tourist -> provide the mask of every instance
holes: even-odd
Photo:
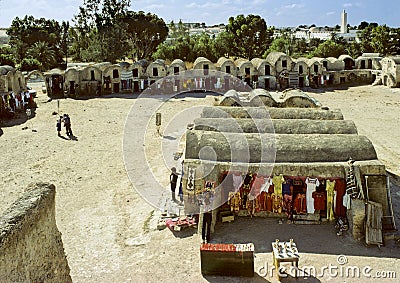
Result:
[[[208,192],[203,193],[203,198],[199,197],[203,210],[202,234],[202,240],[203,244],[205,243],[209,243],[210,241],[211,228],[212,218],[212,206],[214,197],[212,193],[213,192]]]
[[[172,197],[172,200],[176,202],[175,193],[177,183],[178,175],[175,167],[173,167],[171,168],[170,181]]]
[[[71,122],[70,118],[68,114],[64,114],[63,119],[64,125],[66,129],[66,132],[67,136],[73,136],[73,134],[71,128]]]
[[[58,136],[61,136],[61,130],[62,116],[59,116],[59,119],[57,119],[56,128],[57,128]]]

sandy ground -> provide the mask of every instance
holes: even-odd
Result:
[[[284,240],[295,239],[301,253],[299,267],[315,266],[317,274],[311,274],[296,281],[291,275],[282,282],[397,282],[398,279],[379,279],[366,277],[377,275],[376,271],[395,271],[400,278],[400,246],[394,241],[388,241],[384,247],[368,247],[345,236],[337,237],[333,225],[300,225],[278,224],[275,219],[255,219],[241,218],[232,223],[216,225],[213,242],[237,243],[254,242],[256,250],[255,267],[257,275],[250,279],[207,277],[201,276],[199,251],[200,237],[193,229],[174,234],[168,229],[157,231],[156,225],[160,211],[149,204],[139,196],[128,177],[125,169],[122,143],[126,118],[131,108],[137,101],[135,96],[125,95],[84,100],[60,99],[60,113],[67,113],[71,116],[73,133],[77,137],[72,140],[57,137],[55,125],[57,116],[51,114],[57,110],[57,100],[48,102],[48,97],[40,93],[40,84],[32,84],[38,91],[36,116],[27,121],[22,120],[13,125],[1,128],[0,144],[2,151],[0,165],[1,189],[0,212],[16,199],[30,182],[43,181],[54,183],[57,187],[56,206],[57,224],[61,232],[73,282],[277,282],[276,278],[264,272],[272,267],[271,242],[278,238]],[[390,89],[383,87],[360,86],[339,90],[308,93],[330,108],[340,108],[346,119],[354,120],[361,135],[366,135],[374,144],[379,157],[393,174],[400,175],[400,129],[400,89]],[[144,147],[151,172],[142,173],[153,175],[164,188],[168,186],[168,169],[173,161],[172,153],[181,149],[183,140],[165,135],[161,137],[156,134],[153,113],[143,110],[132,114],[150,121],[150,126],[143,124],[137,126],[147,128],[145,143],[136,146]],[[162,133],[170,120],[176,119],[176,114],[184,112],[189,124],[195,115],[184,111],[189,107],[214,104],[214,96],[202,98],[183,97],[163,103],[159,111],[163,116]],[[399,220],[400,190],[393,182],[392,190],[396,216]],[[361,270],[360,276],[346,276],[346,268],[353,266]],[[336,258],[344,254],[349,262],[344,265],[339,265]],[[332,267],[333,271],[320,274],[324,266]],[[367,266],[371,267],[372,271],[361,272]],[[344,274],[335,275],[335,267]],[[177,149],[170,146],[178,144]]]

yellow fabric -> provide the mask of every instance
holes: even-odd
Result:
[[[335,219],[334,214],[333,207],[334,195],[335,189],[334,191],[336,181],[334,181],[326,180],[326,184],[327,200],[327,217],[328,221],[331,221]]]
[[[285,181],[285,180],[282,174],[278,175],[274,175],[272,179],[272,181],[274,185],[274,193],[277,195],[282,197],[282,185]]]

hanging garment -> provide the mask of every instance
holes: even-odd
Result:
[[[241,174],[233,174],[233,180],[234,190],[237,191],[238,191],[241,186],[243,182],[243,178]]]
[[[283,201],[282,196],[278,194],[273,193],[271,196],[272,200],[272,211],[275,213],[282,213]]]
[[[291,191],[292,184],[290,179],[286,180],[282,185],[282,194],[285,195],[292,195],[292,189]]]
[[[272,184],[273,186],[272,179],[273,178],[268,177],[266,178],[264,178],[264,182],[263,186],[262,186],[260,191],[263,192],[269,192],[269,189]]]
[[[335,219],[334,215],[334,211],[333,206],[334,208],[335,192],[335,187],[336,181],[334,180],[335,181],[326,180],[326,184],[327,200],[327,217],[328,221],[331,221]]]
[[[314,209],[318,211],[324,211],[326,208],[326,198],[324,193],[322,192],[313,192],[312,196],[314,200]]]
[[[335,204],[336,204],[334,212],[337,217],[345,217],[346,215],[346,208],[343,204],[343,197],[345,193],[346,188],[346,184],[344,179],[340,179],[336,180],[335,191],[336,189],[336,199]]]
[[[195,173],[196,169],[192,167],[189,166],[188,169],[188,175],[187,179],[186,190],[188,194],[194,194],[195,184]]]
[[[350,209],[351,205],[351,198],[349,194],[348,196],[347,192],[343,197],[343,206],[347,208],[348,209]]]
[[[228,205],[229,203],[232,212],[239,212],[240,208],[241,199],[240,197],[240,193],[238,192],[229,192]]]
[[[265,180],[264,177],[260,176],[259,176],[257,177],[256,177],[252,185],[251,189],[251,193],[257,196],[261,193],[261,189],[264,184],[265,184]]]
[[[256,196],[250,194],[247,200],[246,205],[247,210],[252,217],[256,211],[257,209],[258,211],[258,202]]]
[[[266,193],[265,206],[266,204],[266,211],[272,212],[273,209],[271,208],[273,207],[272,194],[268,193]]]
[[[308,176],[305,183],[307,184],[306,196],[307,206],[307,213],[314,213],[314,200],[312,196],[313,192],[315,192],[316,188],[320,184],[318,179],[316,178],[310,178]]]
[[[266,192],[261,192],[257,197],[259,205],[259,210],[264,211],[268,210],[267,209],[266,200],[267,202],[267,197],[268,193]]]
[[[228,198],[229,192],[233,192],[234,191],[233,180],[233,175],[232,173],[228,173],[220,182],[220,186],[222,190],[222,197],[224,202],[229,199]]]
[[[305,194],[300,194],[302,193],[298,194],[297,195],[294,201],[293,208],[294,206],[294,211],[298,214],[305,214],[307,213],[306,196]]]
[[[283,205],[284,210],[288,217],[289,220],[292,217],[293,197],[292,195],[284,194]]]
[[[285,181],[285,180],[282,174],[278,175],[274,175],[272,179],[272,181],[274,185],[274,192],[275,194],[280,196],[282,200],[282,185]]]

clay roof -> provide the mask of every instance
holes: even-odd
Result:
[[[170,65],[179,65],[183,67],[184,68],[185,68],[185,64],[183,60],[179,59],[176,59],[172,61]]]
[[[246,64],[250,64],[252,63],[248,60],[243,58],[240,58],[235,60],[235,64],[239,69],[242,65]]]
[[[4,66],[0,66],[0,75],[7,75],[8,72],[16,70],[15,69],[15,68],[8,65],[2,65]]]
[[[268,54],[266,60],[270,63],[274,65],[275,65],[276,62],[283,56],[288,56],[285,53],[281,52],[272,52]]]
[[[194,66],[195,66],[200,63],[207,63],[212,64],[212,62],[208,59],[204,57],[198,57],[194,62]]]
[[[251,61],[251,62],[254,66],[255,67],[258,69],[263,63],[265,63],[269,64],[267,60],[265,59],[257,58],[253,58]]]
[[[234,65],[234,61],[232,59],[224,57],[220,57],[215,65],[219,67],[223,65],[224,63],[229,62],[233,63]]]

